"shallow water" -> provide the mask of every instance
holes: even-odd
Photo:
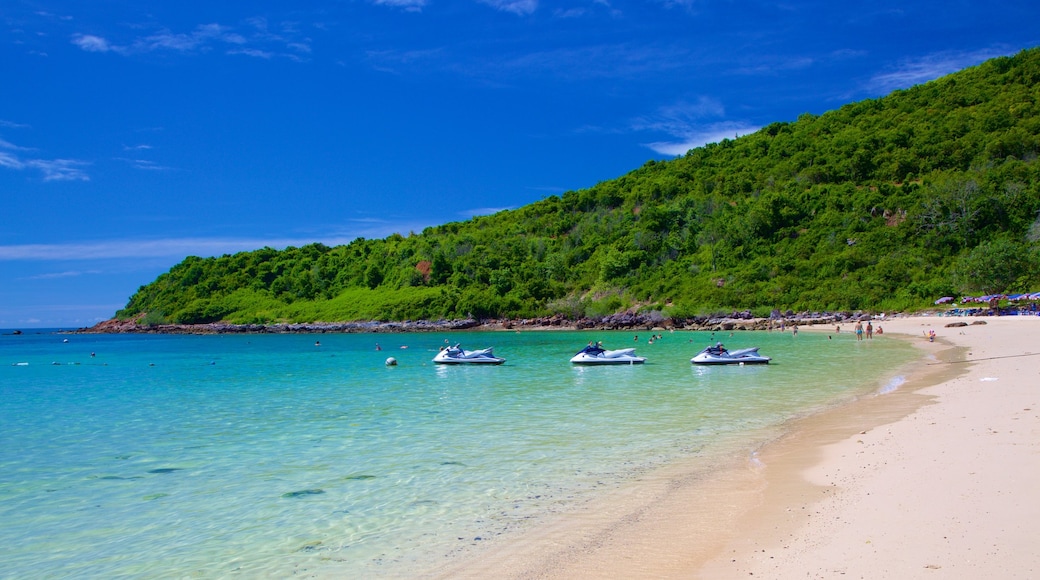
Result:
[[[714,338],[709,332],[671,332],[649,345],[650,333],[612,332],[561,332],[208,336],[23,334],[0,336],[0,575],[4,577],[281,577],[299,573],[362,577],[402,575],[429,568],[459,546],[494,537],[673,460],[750,448],[765,429],[849,397],[899,388],[896,369],[916,355],[889,336],[858,342],[848,334],[743,332],[715,335],[732,349],[756,345],[775,360],[769,366],[698,367],[688,360]],[[610,367],[575,367],[567,359],[590,340],[602,340],[609,349],[636,346],[646,365]],[[449,340],[470,348],[493,346],[505,365],[479,368],[434,365],[429,360]],[[400,361],[394,368],[383,365],[390,355]]]

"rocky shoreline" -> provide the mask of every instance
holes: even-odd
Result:
[[[712,331],[775,330],[823,324],[837,324],[872,319],[873,315],[865,313],[795,313],[789,311],[785,313],[774,312],[769,318],[755,317],[749,312],[742,312],[678,319],[664,317],[657,313],[620,313],[598,318],[570,319],[562,316],[501,320],[479,320],[475,319],[402,321],[390,322],[370,321],[293,323],[251,324],[233,324],[222,322],[202,324],[167,324],[149,325],[140,323],[140,318],[104,321],[92,327],[79,329],[73,332],[80,334],[111,334],[134,333],[169,334],[249,334],[324,333],[378,333],[437,332],[467,330],[638,330],[642,331],[663,330],[699,330]]]

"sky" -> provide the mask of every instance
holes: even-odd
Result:
[[[521,206],[621,176],[651,160],[671,159],[694,147],[887,93],[1040,44],[1040,3],[1035,0],[966,1],[559,0],[362,0],[273,2],[4,0],[0,7],[0,328],[78,328],[111,318],[135,291],[190,255],[206,257],[271,247],[348,243],[358,237],[379,238]]]

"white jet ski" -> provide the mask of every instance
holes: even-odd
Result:
[[[717,343],[715,346],[707,347],[690,360],[692,364],[708,365],[745,364],[768,364],[771,358],[758,353],[759,347],[752,347],[730,351],[723,347],[721,343]]]
[[[497,365],[505,362],[504,358],[496,357],[493,353],[493,347],[477,350],[470,351],[462,349],[459,345],[455,345],[446,348],[442,350],[432,359],[434,363],[443,364],[488,364]]]
[[[606,350],[599,346],[590,344],[580,351],[570,359],[570,363],[589,365],[632,364],[641,364],[645,362],[646,358],[635,355],[635,348],[629,348],[613,350]]]

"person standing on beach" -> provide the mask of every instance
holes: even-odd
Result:
[[[863,340],[863,332],[864,330],[861,322],[857,320],[855,327],[855,333],[858,341]]]
[[[873,333],[873,328],[872,324],[869,320],[868,323],[866,327],[866,335],[867,339],[872,339]]]

